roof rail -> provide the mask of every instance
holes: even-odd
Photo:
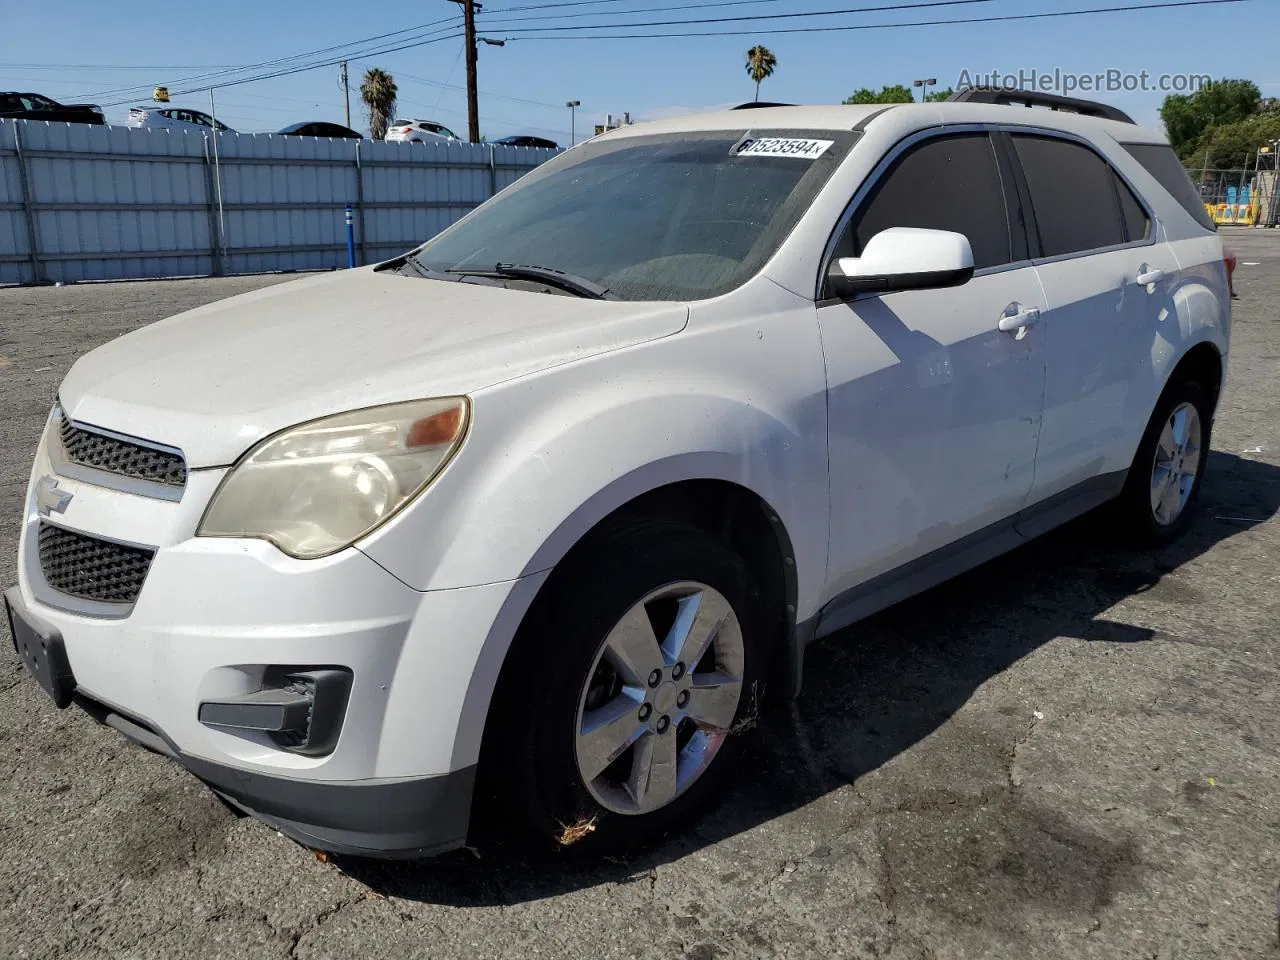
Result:
[[[732,108],[734,110],[794,106],[794,104],[767,102],[752,101],[741,104]]]
[[[1129,115],[1114,107],[1098,102],[1035,91],[994,87],[970,87],[955,92],[947,99],[951,102],[961,102],[1012,105],[1020,104],[1030,107],[1038,106],[1131,124],[1136,123]]]

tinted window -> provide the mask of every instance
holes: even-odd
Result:
[[[964,234],[971,244],[976,269],[1011,262],[1012,241],[1000,173],[992,143],[984,133],[932,139],[906,153],[880,181],[839,246],[837,256],[859,256],[870,237],[890,227],[918,227],[952,231]]]
[[[415,260],[432,270],[489,270],[498,262],[548,266],[589,279],[628,300],[685,300],[717,296],[735,288],[757,272],[783,241],[857,137],[848,131],[750,131],[755,144],[774,136],[827,144],[815,157],[738,153],[748,131],[742,130],[639,136],[588,142],[545,163],[426,244]]]
[[[1029,187],[1041,244],[1041,255],[1047,257],[1088,251],[1125,243],[1125,233],[1112,171],[1106,161],[1091,150],[1073,142],[1047,137],[1014,136],[1013,141]]]
[[[1209,230],[1217,230],[1186,170],[1172,148],[1164,144],[1121,144],[1199,224]]]
[[[1127,184],[1113,171],[1115,184],[1120,200],[1123,221],[1127,240],[1131,242],[1143,240],[1147,238],[1150,228],[1150,223],[1145,210]]]

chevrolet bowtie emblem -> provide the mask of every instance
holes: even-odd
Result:
[[[58,488],[58,481],[52,476],[46,475],[41,477],[36,486],[36,504],[38,512],[41,516],[48,516],[52,513],[63,514],[73,498],[73,494]]]

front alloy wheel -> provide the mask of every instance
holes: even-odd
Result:
[[[675,519],[635,518],[596,531],[557,567],[521,628],[496,690],[480,763],[481,793],[506,813],[494,824],[504,829],[523,825],[523,836],[582,852],[630,854],[689,826],[726,790],[742,746],[744,721],[755,708],[765,648],[780,633],[781,611],[768,610],[745,562],[725,540],[693,524]]]
[[[666,806],[686,791],[710,765],[729,734],[741,699],[744,656],[742,631],[734,611],[723,595],[707,584],[685,581],[658,588],[631,607],[606,636],[579,700],[576,745],[577,766],[588,791],[601,806],[619,814],[646,814]]]

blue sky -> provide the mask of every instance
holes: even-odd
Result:
[[[1093,73],[1112,69],[1160,74],[1195,73],[1254,79],[1266,95],[1280,96],[1280,67],[1273,56],[1279,35],[1276,0],[1050,19],[820,33],[772,33],[771,29],[999,16],[1141,3],[1145,0],[970,0],[916,9],[692,27],[685,29],[749,31],[739,36],[648,39],[523,39],[480,49],[481,131],[490,138],[526,132],[568,142],[568,99],[579,99],[578,134],[608,113],[650,118],[740,102],[754,95],[744,68],[744,51],[759,41],[778,56],[778,72],[763,85],[761,98],[791,102],[837,102],[857,88],[935,77],[946,87],[962,74],[1025,69]],[[177,91],[181,78],[219,68],[273,60],[457,16],[458,6],[445,0],[371,6],[336,0],[223,0],[215,4],[181,1],[165,6],[133,0],[61,0],[55,21],[40,4],[7,5],[0,89],[35,90],[63,100],[147,102],[149,93],[105,91],[164,83]],[[489,0],[479,19],[481,34],[510,38],[519,28],[609,23],[614,33],[635,22],[822,11],[886,5],[894,0],[767,0],[678,4],[678,0],[612,0],[515,11],[554,0]],[[438,120],[466,135],[463,40],[449,37],[451,23],[431,28],[447,38],[411,49],[351,61],[353,88],[366,68],[378,65],[398,78],[401,114]],[[344,118],[337,66],[217,90],[218,117],[240,131],[271,131],[298,120]],[[1154,125],[1163,93],[1114,92],[1097,96]],[[208,110],[209,94],[197,91],[173,101]],[[128,103],[107,108],[109,122],[122,122]],[[353,93],[353,127],[366,126]]]

